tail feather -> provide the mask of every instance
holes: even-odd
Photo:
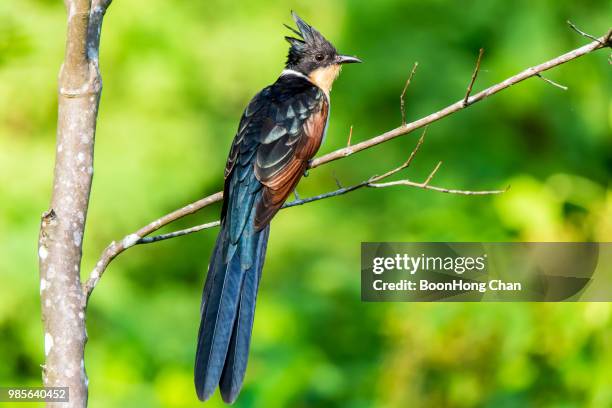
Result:
[[[247,226],[237,244],[232,244],[229,235],[228,227],[224,224],[217,240],[204,289],[195,366],[195,384],[199,399],[204,401],[210,397],[220,382],[224,400],[233,402],[241,387],[247,360],[254,313],[255,302],[267,239],[269,227],[257,232]]]
[[[247,364],[255,310],[256,298],[261,276],[261,272],[265,256],[269,231],[269,225],[262,231],[256,248],[255,261],[250,269],[246,272],[241,293],[238,313],[234,323],[233,331],[225,364],[220,381],[220,389],[224,402],[233,403],[238,395],[242,386]]]
[[[222,234],[219,234],[217,238],[209,264],[208,272],[207,277],[203,291],[201,302],[200,313],[203,317],[203,312],[206,305],[209,301],[212,284],[214,280],[214,276],[216,271],[220,270],[220,265],[217,264],[221,261],[222,254],[220,254],[222,247],[219,242],[222,238]]]

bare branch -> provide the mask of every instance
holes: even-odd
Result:
[[[472,191],[451,189],[429,186],[429,184],[443,162],[439,162],[424,182],[420,183],[413,182],[407,179],[394,182],[384,183],[377,183],[409,167],[415,156],[418,152],[423,142],[427,128],[425,128],[415,147],[412,151],[408,159],[400,166],[381,175],[371,177],[367,180],[349,187],[342,187],[337,178],[338,189],[312,197],[301,199],[297,194],[295,200],[283,205],[283,209],[301,205],[333,197],[340,196],[364,187],[379,188],[389,187],[399,185],[404,185],[419,188],[433,190],[447,193],[469,195],[487,195],[503,193],[508,190]],[[212,222],[181,230],[170,233],[147,238],[140,239],[136,244],[142,244],[155,242],[176,237],[191,234],[206,229],[212,228],[220,225],[219,221]]]
[[[470,97],[468,106],[464,105],[464,98],[440,110],[415,121],[401,126],[362,142],[339,149],[311,161],[308,168],[313,169],[336,160],[343,158],[419,129],[459,111],[507,88],[550,69],[578,58],[598,49],[603,48],[602,41],[607,40],[609,33],[595,41],[540,64],[526,69]],[[88,298],[100,277],[112,259],[129,247],[134,245],[143,237],[168,224],[186,215],[191,214],[211,204],[222,200],[223,196],[222,192],[218,192],[212,195],[197,201],[154,221],[136,232],[125,237],[121,242],[113,243],[106,248],[84,287],[85,294]],[[386,183],[378,183],[373,179],[359,184],[309,198],[299,199],[286,204],[283,208],[287,208],[304,204],[326,198],[341,195],[365,186],[376,188],[403,185],[452,194],[475,195],[500,194],[507,190],[474,191],[466,190],[449,189],[406,180],[394,181]],[[394,174],[400,170],[395,169],[390,172]]]
[[[415,62],[407,80],[400,96],[400,105],[402,121],[402,125],[406,124],[405,100],[405,95],[418,66],[418,62]]]
[[[466,93],[463,102],[463,106],[466,107],[468,106],[468,102],[471,92],[479,71],[481,62],[484,52],[484,48],[480,48],[479,53],[475,67]]]
[[[421,183],[415,182],[406,179],[384,183],[374,183],[368,180],[350,187],[342,188],[329,192],[315,196],[303,199],[297,199],[284,205],[283,209],[302,205],[332,197],[340,196],[364,187],[377,188],[383,188],[397,186],[407,186],[445,193],[461,195],[493,195],[505,193],[510,187],[503,190],[482,190],[478,191],[451,189],[429,185],[427,180]],[[142,244],[155,242],[180,236],[186,235],[207,229],[219,226],[221,221],[212,222],[181,230],[166,234],[145,238],[139,241],[138,244]],[[431,178],[435,174],[441,163],[430,173]],[[400,168],[391,171],[395,174]]]
[[[100,260],[94,269],[84,289],[89,295],[98,282],[107,265],[119,254],[134,245],[151,243],[193,233],[220,225],[219,221],[210,222],[193,227],[169,233],[150,237],[145,236],[171,222],[194,212],[222,199],[217,196],[217,194],[206,198],[175,211],[168,215],[150,223],[135,233],[125,237],[119,242],[113,241],[105,250]],[[333,174],[338,190],[303,199],[299,195],[294,189],[295,201],[284,204],[282,208],[288,208],[335,196],[342,195],[362,187],[369,183],[384,179],[408,167],[423,143],[427,128],[425,128],[415,147],[412,151],[407,161],[400,166],[380,176],[375,176],[359,184],[349,187],[343,187],[337,177]]]
[[[463,105],[463,99],[440,110],[415,121],[391,130],[380,135],[351,146],[343,148],[327,154],[311,161],[310,168],[315,168],[328,163],[351,155],[357,152],[367,149],[411,132],[422,127],[442,119],[447,116],[455,113],[467,107]],[[535,75],[583,56],[589,53],[602,48],[601,43],[608,35],[600,37],[600,41],[595,41],[540,64],[526,69],[508,78],[503,81],[484,90],[470,97],[468,107],[485,99],[486,98]]]
[[[569,90],[568,89],[568,87],[564,86],[549,79],[545,77],[540,74],[535,75],[540,78],[544,81],[548,83],[565,91]]]
[[[127,249],[138,243],[140,239],[146,236],[168,224],[186,216],[192,214],[205,207],[222,200],[223,196],[222,191],[214,194],[187,205],[151,222],[137,231],[124,237],[121,241],[114,241],[106,247],[84,286],[83,290],[87,300],[93,290],[109,264],[114,258]]]

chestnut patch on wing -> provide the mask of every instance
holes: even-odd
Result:
[[[283,167],[266,178],[262,177],[260,181],[264,186],[261,200],[257,206],[255,221],[255,229],[259,230],[267,225],[293,191],[306,170],[309,161],[316,153],[320,146],[327,120],[328,110],[328,105],[326,101],[321,101],[319,109],[306,119],[300,131],[299,139],[295,144],[293,149],[287,149],[291,154],[282,158]]]

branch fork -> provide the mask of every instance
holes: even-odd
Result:
[[[360,183],[345,188],[336,178],[337,189],[310,198],[300,198],[296,193],[296,199],[285,204],[282,208],[288,208],[348,193],[364,187],[381,188],[396,186],[406,186],[450,194],[469,195],[486,195],[501,194],[507,191],[510,187],[500,190],[485,190],[481,191],[452,189],[430,185],[441,166],[439,161],[423,182],[416,182],[406,179],[384,182],[382,181],[408,167],[416,155],[424,140],[425,132],[428,125],[459,111],[526,79],[536,76],[544,79],[540,73],[609,45],[610,33],[595,39],[590,43],[545,62],[527,69],[472,96],[472,90],[479,72],[484,50],[480,50],[465,96],[460,100],[434,113],[409,123],[405,122],[405,95],[419,63],[415,63],[400,95],[400,107],[402,115],[402,126],[356,144],[352,144],[353,127],[351,126],[346,147],[337,150],[312,160],[309,164],[309,169],[313,169],[336,160],[343,158],[424,127],[424,131],[407,161],[400,166],[381,175],[374,176]],[[176,220],[223,199],[223,193],[219,192],[188,205],[156,220],[120,241],[111,243],[103,252],[99,261],[83,289],[86,297],[88,298],[108,265],[115,257],[133,245],[146,244],[189,234],[218,226],[220,221],[215,221],[182,230],[150,237],[147,235]],[[563,85],[553,84],[563,89]]]

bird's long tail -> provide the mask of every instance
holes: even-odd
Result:
[[[260,231],[256,231],[251,222],[247,223],[237,242],[231,243],[229,230],[231,227],[229,222],[223,222],[211,259],[202,297],[201,316],[197,347],[195,367],[195,384],[199,399],[203,401],[209,398],[219,386],[223,400],[229,403],[234,402],[241,388],[246,369],[255,309],[255,303],[263,265],[269,233],[269,225]]]

